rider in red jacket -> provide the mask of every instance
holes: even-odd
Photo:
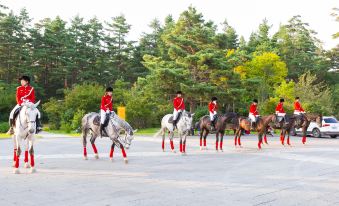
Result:
[[[281,97],[280,101],[276,107],[275,112],[278,118],[277,118],[279,123],[280,121],[281,123],[282,119],[283,121],[286,114],[283,107],[284,99],[282,98]]]
[[[298,115],[302,113],[306,113],[305,112],[300,103],[300,98],[298,97],[295,98],[294,107],[294,114]]]
[[[255,98],[250,106],[249,113],[249,117],[251,121],[251,127],[256,121],[256,119],[259,115],[259,113],[257,109],[258,100],[256,99]]]
[[[9,131],[8,132],[9,134],[13,134],[14,132],[13,128],[14,124],[14,115],[15,111],[19,109],[22,105],[23,103],[28,102],[35,103],[35,92],[34,88],[30,85],[30,77],[26,76],[21,76],[23,77],[19,78],[21,86],[19,86],[17,87],[16,96],[17,105],[14,107],[10,113],[9,121],[10,127]],[[40,120],[40,112],[38,112],[38,115],[36,121],[37,128],[36,129],[36,133],[40,132],[42,129],[41,123]]]
[[[102,131],[104,130],[104,126],[106,122],[107,117],[113,110],[113,101],[112,96],[113,88],[111,87],[107,87],[104,95],[101,100],[100,111],[100,134],[102,137]]]
[[[215,121],[217,113],[218,108],[217,101],[217,97],[212,97],[211,101],[208,106],[209,111],[210,119],[211,122],[213,127],[215,127]]]
[[[180,91],[178,91],[176,95],[178,95],[174,98],[173,103],[174,110],[173,113],[173,129],[177,128],[176,127],[176,125],[178,121],[178,116],[180,119],[180,115],[185,109],[185,105],[184,100],[182,96],[182,92]]]

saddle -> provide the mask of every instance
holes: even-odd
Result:
[[[93,124],[97,126],[100,126],[100,117],[98,114],[93,120]],[[105,128],[108,126],[109,120],[109,114],[106,114],[106,116],[103,126]],[[103,128],[102,134],[103,136],[108,137],[108,136],[105,129],[104,130]]]
[[[16,120],[22,108],[21,106],[15,110],[13,116],[13,122],[11,126],[13,126],[14,128]]]
[[[182,112],[180,112],[179,111],[178,116],[176,120],[178,123],[182,115]],[[174,116],[173,115],[169,118],[168,123],[173,123],[173,120]]]

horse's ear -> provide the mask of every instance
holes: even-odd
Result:
[[[195,114],[196,113],[192,113],[191,116],[193,117]]]
[[[34,108],[36,108],[40,103],[40,99],[38,102],[34,104]]]
[[[138,129],[136,129],[132,131],[134,132],[132,133],[136,133],[138,130]]]

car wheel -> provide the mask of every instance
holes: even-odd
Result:
[[[293,128],[290,133],[292,136],[297,136],[297,133],[295,128]]]
[[[337,138],[337,135],[330,135],[331,138]]]
[[[317,138],[321,138],[321,133],[319,129],[315,128],[312,130],[312,132],[313,136]]]

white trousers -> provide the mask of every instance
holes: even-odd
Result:
[[[283,117],[287,114],[285,113],[276,113],[278,117],[279,116]]]
[[[213,112],[209,112],[210,117],[210,121],[213,121],[214,120],[214,116],[218,113],[215,111]]]
[[[249,116],[248,116],[252,122],[255,122],[256,121],[256,117],[260,115],[257,115],[249,114]]]
[[[103,124],[104,124],[106,118],[106,114],[107,112],[106,111],[101,109],[100,112],[100,123]]]
[[[294,109],[294,114],[297,115],[299,115],[304,113],[306,112],[302,112],[295,110]]]
[[[12,110],[10,113],[10,114],[9,118],[11,119],[15,118],[12,116],[14,116],[14,112],[19,108],[20,108],[20,105],[17,104]],[[41,118],[41,114],[39,110],[38,111],[38,118],[40,119]]]
[[[173,114],[173,120],[177,120],[177,119],[179,112],[182,112],[182,110],[178,110],[174,109]]]

